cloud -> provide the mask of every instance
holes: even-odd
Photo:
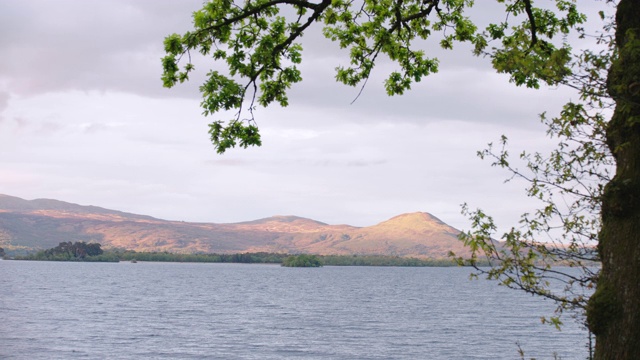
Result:
[[[8,92],[2,91],[0,89],[0,122],[1,124],[4,120],[3,111],[7,108],[9,103],[10,95]]]
[[[124,92],[149,97],[199,99],[198,89],[207,70],[216,65],[209,59],[196,58],[196,71],[190,82],[168,89],[162,88],[160,59],[163,55],[162,39],[172,32],[183,33],[191,28],[191,13],[202,6],[201,0],[180,1],[158,0],[96,2],[79,0],[69,0],[53,2],[42,0],[19,1],[11,0],[0,3],[0,32],[4,35],[0,41],[0,78],[5,88],[17,94],[30,95],[71,90]],[[557,111],[572,92],[553,90],[556,96],[549,96],[547,91],[516,89],[505,76],[495,74],[487,60],[472,56],[468,45],[461,44],[453,51],[444,51],[433,41],[425,43],[424,48],[433,56],[441,60],[440,73],[429,76],[403,96],[387,97],[382,84],[395,65],[381,57],[361,97],[352,105],[360,90],[335,83],[335,66],[348,63],[347,53],[336,44],[324,38],[319,27],[312,27],[301,40],[305,49],[302,67],[304,82],[293,87],[290,94],[291,104],[310,107],[318,111],[336,110],[332,116],[325,117],[324,121],[356,121],[368,121],[365,115],[384,114],[390,119],[419,122],[427,122],[436,119],[470,120],[500,123],[515,123],[526,127],[536,123],[536,115],[546,110]],[[473,11],[483,20],[489,12],[479,7]],[[258,121],[263,116],[264,108],[257,111]],[[512,101],[499,101],[508,94]]]
[[[13,118],[13,119],[19,129],[24,129],[28,127],[29,125],[29,120],[24,117],[18,116],[16,117]]]
[[[104,131],[108,131],[112,126],[108,124],[98,123],[82,123],[84,124],[80,124],[80,127],[84,133],[88,133],[88,134],[100,132]]]
[[[203,0],[115,0],[107,2],[76,0],[0,0],[0,116],[4,117],[0,134],[0,190],[26,198],[46,197],[180,220],[229,222],[249,220],[279,214],[294,214],[332,223],[371,225],[403,212],[429,211],[459,229],[466,223],[459,213],[459,204],[466,201],[473,207],[492,209],[499,223],[515,223],[514,215],[531,204],[520,198],[522,183],[501,184],[507,175],[476,158],[475,153],[503,133],[509,135],[515,151],[550,147],[537,121],[537,114],[548,109],[552,114],[572,93],[559,89],[530,90],[513,87],[505,76],[495,74],[487,61],[471,56],[464,46],[451,52],[428,48],[441,59],[441,72],[426,78],[403,97],[387,97],[382,84],[393,64],[381,61],[360,98],[352,104],[360,89],[335,83],[334,67],[348,60],[338,46],[323,38],[317,28],[303,37],[305,51],[302,66],[304,82],[291,88],[289,108],[272,107],[255,112],[264,137],[262,148],[234,149],[219,157],[209,142],[207,123],[233,114],[204,118],[198,106],[201,77],[213,66],[211,60],[198,58],[195,78],[170,90],[161,87],[162,39],[171,32],[183,33],[191,28],[191,12],[201,7]]]
[[[62,124],[56,122],[52,122],[48,121],[47,122],[43,122],[35,131],[37,134],[42,135],[48,135],[46,136],[52,135],[63,130],[65,126]]]
[[[0,3],[0,31],[3,35],[0,44],[3,55],[0,59],[0,78],[6,83],[5,87],[18,94],[31,95],[64,90],[101,91],[116,90],[156,96],[168,96],[160,81],[162,48],[162,39],[171,32],[185,31],[189,28],[191,12],[201,6],[201,1],[120,1],[99,2],[93,1],[58,1],[54,3],[47,1],[9,1]],[[187,87],[172,92],[172,96],[179,96]]]
[[[7,107],[9,103],[10,95],[10,93],[6,91],[0,91],[0,113],[2,113]]]

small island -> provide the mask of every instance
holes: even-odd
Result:
[[[282,266],[287,267],[323,267],[322,263],[316,255],[301,254],[299,255],[295,255],[289,256],[282,261]]]
[[[62,242],[56,247],[40,251],[34,254],[14,257],[17,260],[29,260],[52,261],[69,261],[114,262],[118,262],[119,261],[118,257],[113,254],[108,254],[103,251],[100,244],[95,242],[87,243],[82,241],[70,242]]]

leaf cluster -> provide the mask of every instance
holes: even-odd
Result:
[[[561,324],[559,316],[565,310],[571,310],[583,320],[587,302],[595,287],[599,274],[598,234],[601,228],[600,210],[605,185],[610,181],[616,163],[607,146],[605,133],[609,120],[609,110],[614,103],[607,93],[606,81],[607,71],[615,55],[612,36],[613,20],[604,17],[603,32],[595,36],[606,47],[599,52],[584,50],[574,55],[570,64],[571,74],[560,82],[579,91],[579,100],[567,102],[557,117],[549,118],[543,113],[539,118],[547,128],[548,136],[558,141],[556,146],[549,154],[521,152],[516,162],[512,160],[507,145],[508,140],[504,135],[497,147],[490,143],[488,148],[477,153],[481,159],[492,159],[492,165],[507,170],[511,175],[506,181],[517,179],[526,182],[526,196],[537,200],[540,205],[535,211],[521,214],[519,226],[512,228],[501,236],[497,236],[497,227],[492,218],[480,209],[471,211],[465,204],[462,212],[472,220],[471,230],[461,233],[461,239],[471,248],[473,256],[469,259],[457,258],[460,263],[474,265],[479,257],[486,258],[492,263],[489,269],[476,266],[479,274],[485,274],[488,278],[499,280],[501,284],[554,300],[558,304],[557,315],[542,320],[557,327]],[[571,267],[570,271],[558,268],[558,264]],[[562,288],[553,287],[559,283],[564,284]],[[524,164],[523,170],[517,164]],[[499,237],[501,242],[493,241]]]
[[[349,65],[336,66],[336,80],[350,86],[361,86],[361,92],[382,57],[396,65],[386,77],[384,85],[388,95],[400,95],[427,76],[438,71],[439,60],[427,54],[429,45],[451,50],[458,41],[472,43],[475,55],[490,57],[497,71],[509,74],[516,84],[537,88],[540,83],[557,84],[571,74],[571,47],[561,38],[586,20],[572,0],[554,0],[555,10],[535,7],[532,0],[496,0],[505,10],[482,31],[467,14],[476,3],[472,0],[272,0],[211,0],[193,14],[194,30],[181,35],[172,33],[164,41],[166,56],[162,59],[164,87],[171,87],[187,80],[194,69],[192,53],[212,58],[217,68],[225,67],[225,71],[212,69],[201,86],[203,114],[210,115],[226,111],[236,111],[232,119],[214,121],[210,127],[211,140],[219,154],[236,145],[243,147],[261,145],[261,139],[253,113],[257,106],[267,107],[274,102],[281,106],[289,105],[288,93],[292,86],[303,80],[299,66],[302,60],[302,46],[299,42],[306,30],[317,22],[325,36],[349,52]]]

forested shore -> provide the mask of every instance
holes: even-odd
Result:
[[[267,252],[226,254],[206,253],[189,254],[164,252],[142,252],[120,249],[110,249],[102,250],[99,243],[69,242],[62,242],[57,247],[30,254],[12,257],[13,260],[50,261],[117,262],[123,261],[138,262],[178,262],[201,263],[234,263],[257,264],[283,264],[286,259],[306,254],[271,253]],[[314,255],[322,266],[407,266],[414,267],[437,266],[457,266],[453,259],[422,259],[383,255]]]

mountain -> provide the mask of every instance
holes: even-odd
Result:
[[[403,214],[373,226],[357,227],[346,225],[331,225],[310,219],[294,216],[277,216],[245,222],[224,224],[170,221],[91,206],[84,206],[56,200],[46,199],[27,200],[6,195],[0,195],[0,246],[14,253],[54,247],[63,241],[100,242],[104,248],[113,247],[142,251],[163,251],[188,253],[203,252],[209,253],[272,252],[352,255],[365,254],[408,256],[424,258],[445,258],[450,250],[460,254],[468,254],[457,237],[460,232],[430,214],[422,212]]]
[[[115,219],[137,219],[158,220],[149,216],[139,215],[112,210],[94,206],[85,206],[52,199],[44,199],[26,200],[8,195],[0,194],[0,212],[36,213],[53,216],[63,214],[70,216],[74,214],[81,216],[91,215],[101,217]]]

